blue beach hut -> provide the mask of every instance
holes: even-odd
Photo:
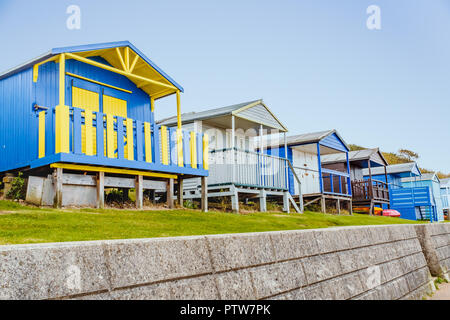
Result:
[[[0,171],[0,175],[14,174],[21,169],[26,175],[46,178],[49,173],[53,173],[54,205],[67,205],[84,199],[71,199],[69,188],[63,185],[81,184],[80,179],[69,182],[69,176],[63,177],[64,171],[74,174],[95,174],[97,193],[96,204],[103,207],[103,186],[123,185],[137,188],[137,206],[142,208],[142,190],[164,187],[171,193],[174,182],[187,177],[206,177],[208,173],[208,156],[203,151],[209,142],[201,133],[182,131],[181,126],[180,98],[183,88],[128,41],[56,48],[43,55],[12,69],[0,74]],[[155,105],[158,100],[171,95],[177,95],[178,126],[172,130],[155,124]],[[121,181],[105,179],[104,175],[125,178]],[[92,188],[92,181],[83,182]],[[167,199],[171,207],[172,195]]]

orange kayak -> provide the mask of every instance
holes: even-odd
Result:
[[[354,212],[363,213],[369,214],[370,208],[368,207],[356,207],[358,208],[353,208],[353,210]],[[383,209],[378,207],[374,207],[374,214],[377,215],[382,215]]]

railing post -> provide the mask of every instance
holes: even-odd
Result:
[[[160,151],[160,141],[159,137],[161,129],[161,126],[155,125],[154,124],[153,137],[153,154],[154,162],[158,164],[162,163],[161,162]]]
[[[38,147],[38,154],[39,158],[41,158],[45,157],[46,145],[45,141],[46,137],[46,111],[44,110],[39,113],[39,118],[38,116],[39,122],[39,128],[38,135],[39,133],[38,142],[39,140]]]
[[[78,108],[73,108],[73,120],[74,118],[73,125],[73,149],[75,154],[82,154],[82,139],[81,118],[81,112],[82,110]]]
[[[64,105],[60,105],[55,108],[55,115],[56,120],[55,127],[55,153],[69,153],[70,149],[70,139],[69,134],[70,136],[69,127],[70,123],[69,114],[69,107]]]
[[[104,135],[104,117],[103,119],[104,114],[100,112],[95,112],[96,116],[96,143],[97,151],[96,153],[97,157],[104,158],[105,156]],[[111,142],[113,146],[114,144],[112,140],[109,136],[109,131],[112,129],[107,127],[107,147],[108,145],[107,151],[107,155],[109,158],[109,153],[110,149],[109,145]],[[112,147],[111,146],[112,154],[111,158],[112,157],[114,156],[113,147]],[[111,121],[113,121],[112,120],[112,116],[108,115],[109,116]],[[113,134],[111,131],[111,135],[113,138]],[[108,140],[110,139],[111,141]]]

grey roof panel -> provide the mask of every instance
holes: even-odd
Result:
[[[373,148],[375,149],[367,149],[352,151],[348,153],[350,162],[354,161],[358,161],[367,160],[378,153],[381,155],[381,159],[385,161],[387,163],[378,148]],[[326,164],[327,163],[346,162],[346,155],[342,153],[338,153],[334,154],[322,155],[322,163]]]
[[[412,163],[406,163],[390,165],[386,167],[387,171],[388,174],[405,173],[414,173],[414,168],[418,165],[414,162],[410,162]],[[372,175],[375,175],[384,174],[384,167],[374,167],[376,168],[371,168]],[[369,175],[368,169],[363,169],[363,175],[365,176]]]

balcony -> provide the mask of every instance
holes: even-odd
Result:
[[[384,202],[389,203],[389,191],[388,184],[384,182],[371,179],[366,180],[360,180],[352,181],[352,190],[353,198],[354,202],[359,202],[370,201],[372,200],[376,202]]]
[[[208,184],[211,186],[233,184],[246,187],[281,190],[285,191],[288,190],[288,183],[287,172],[288,166],[287,159],[245,150],[234,148],[217,150],[210,151],[210,160]]]
[[[31,168],[61,162],[144,170],[166,173],[182,174],[188,176],[208,176],[208,155],[203,151],[208,149],[208,139],[207,135],[160,126],[138,120],[89,111],[74,107],[58,106],[54,109],[49,109],[38,114],[38,159],[32,162]]]

